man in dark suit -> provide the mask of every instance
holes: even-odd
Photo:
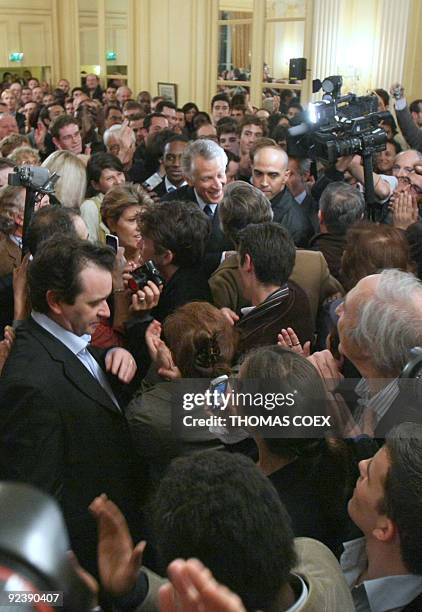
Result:
[[[311,176],[310,172],[311,160],[306,158],[293,157],[289,155],[288,166],[289,172],[289,176],[287,181],[287,185],[291,193],[296,201],[301,207],[311,222],[314,233],[319,232],[318,208],[318,204],[312,197],[307,186],[307,182]]]
[[[234,245],[224,235],[221,229],[217,212],[217,208],[223,197],[223,190],[227,180],[225,170],[227,163],[227,156],[223,149],[213,141],[208,139],[200,139],[188,144],[182,155],[182,169],[187,181],[188,185],[166,195],[162,198],[163,202],[171,202],[177,200],[191,201],[196,203],[203,212],[209,217],[211,225],[211,233],[206,245],[204,263],[205,270],[209,276],[219,265],[223,256],[223,252],[234,250]]]
[[[306,248],[310,239],[314,233],[310,220],[290,192],[286,184],[289,177],[288,158],[284,150],[276,144],[270,145],[266,143],[259,147],[259,141],[253,153],[252,172],[252,181],[254,186],[261,190],[270,201],[274,216],[273,220],[282,225],[287,229],[298,247]]]
[[[90,335],[101,317],[109,317],[109,311],[106,299],[111,292],[114,255],[108,248],[67,236],[53,237],[39,249],[30,267],[28,279],[33,310],[30,319],[17,328],[16,340],[0,380],[0,479],[31,483],[55,496],[61,504],[70,535],[72,546],[82,565],[95,572],[96,563],[95,526],[87,511],[90,501],[102,492],[117,498],[133,517],[138,505],[140,474],[135,461],[123,405],[113,378],[126,383],[132,379],[136,369],[132,356],[123,349],[111,349],[105,355],[95,354],[89,345]],[[115,376],[109,378],[106,372]]]
[[[164,166],[165,174],[162,181],[158,186],[154,188],[154,191],[159,198],[163,198],[166,194],[171,193],[187,185],[181,166],[181,156],[189,141],[184,135],[174,135],[164,144],[162,157],[162,161]]]

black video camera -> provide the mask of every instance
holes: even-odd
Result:
[[[15,167],[14,172],[8,175],[8,184],[12,186],[25,188],[26,190],[23,231],[23,236],[22,255],[24,256],[28,250],[27,239],[27,232],[35,207],[37,197],[41,194],[53,195],[55,185],[60,177],[57,173],[50,174],[48,168],[24,165]]]
[[[78,575],[68,555],[70,544],[62,515],[57,503],[53,498],[27,484],[0,482],[0,608],[10,610],[60,610],[64,612],[88,612],[94,605],[94,595]]]
[[[54,172],[51,176],[48,168],[26,165],[21,166],[15,167],[13,173],[9,174],[8,179],[8,184],[12,186],[30,188],[37,192],[41,192],[45,194],[53,194],[55,184],[60,177]]]
[[[136,293],[138,290],[142,290],[148,284],[148,280],[154,282],[158,287],[164,284],[164,280],[161,276],[154,263],[151,259],[144,263],[144,264],[133,271],[129,280],[128,285],[132,293]]]
[[[388,112],[377,112],[378,100],[375,95],[363,96],[359,97],[351,93],[345,96],[340,96],[342,81],[342,76],[336,76],[325,79],[322,83],[324,95],[321,101],[309,104],[308,120],[289,129],[289,154],[293,150],[299,156],[322,160],[331,164],[335,163],[339,157],[357,154],[371,155],[386,148],[387,134],[379,125],[380,121],[392,115]]]

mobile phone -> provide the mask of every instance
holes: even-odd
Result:
[[[119,247],[119,240],[117,236],[112,234],[106,234],[106,245],[112,248],[116,255]]]
[[[142,185],[145,189],[152,190],[160,184],[163,180],[159,173],[156,172],[143,182]]]
[[[210,394],[212,395],[213,403],[211,407],[211,411],[217,411],[224,410],[226,406],[222,401],[222,397],[226,395],[228,390],[229,379],[227,375],[223,375],[218,377],[211,380],[209,388]]]

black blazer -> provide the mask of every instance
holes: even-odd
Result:
[[[286,187],[270,201],[274,216],[273,221],[279,223],[288,230],[294,241],[297,247],[307,248],[310,239],[314,233],[312,227],[311,222],[302,208],[296,201],[287,187]]]
[[[222,251],[227,251],[236,250],[235,246],[230,240],[226,238],[220,226],[218,207],[211,221],[211,232],[205,248],[204,269],[208,277],[211,275],[221,262]],[[194,188],[186,185],[178,190],[168,193],[161,198],[161,202],[170,202],[176,200],[184,200],[193,202],[200,206],[196,198]]]
[[[125,415],[115,405],[109,396],[74,354],[63,344],[30,318],[17,329],[16,340],[0,380],[0,479],[30,483],[53,495],[61,504],[73,547],[81,563],[95,572],[96,548],[96,526],[88,511],[88,506],[95,497],[104,491],[129,517],[132,525],[137,522],[134,516],[138,504],[143,477],[135,458]]]

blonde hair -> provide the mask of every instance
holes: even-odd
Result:
[[[28,146],[21,146],[17,148],[11,153],[6,157],[17,165],[34,165],[38,166],[40,163],[40,159],[39,152],[35,149]]]
[[[56,172],[60,177],[55,186],[55,194],[63,207],[74,208],[78,209],[85,197],[86,187],[87,182],[86,175],[86,168],[83,162],[74,154],[66,150],[61,150],[53,152],[42,164],[42,167],[47,167],[51,172]]]

